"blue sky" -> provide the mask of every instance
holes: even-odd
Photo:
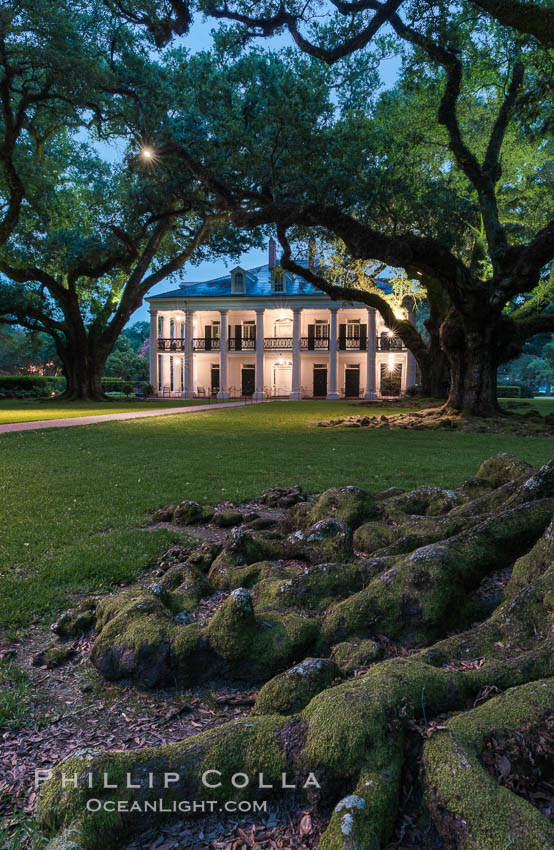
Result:
[[[236,261],[231,260],[227,263],[222,259],[215,261],[209,261],[196,265],[186,265],[182,270],[179,277],[179,281],[165,281],[151,289],[149,295],[178,288],[180,281],[194,280],[199,281],[208,280],[224,274],[227,269],[237,265]],[[211,45],[211,38],[210,33],[214,26],[213,22],[197,19],[187,37],[183,39],[183,43],[190,50],[194,52],[209,49]],[[267,248],[247,250],[240,258],[239,265],[247,269],[267,263]],[[400,67],[399,58],[393,57],[382,62],[380,68],[381,77],[385,88],[393,85]],[[129,325],[139,321],[144,321],[149,319],[146,302],[131,317]],[[120,157],[121,151],[114,147],[101,146],[102,155],[111,160]],[[271,47],[276,48],[290,44],[291,40],[288,36],[284,35],[271,40]]]

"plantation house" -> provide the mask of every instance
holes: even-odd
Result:
[[[224,276],[205,282],[185,283],[178,289],[148,298],[151,320],[150,379],[157,395],[177,395],[187,398],[210,396],[223,398],[245,395],[258,399],[273,397],[338,399],[342,397],[363,397],[367,399],[399,395],[416,382],[416,361],[374,310],[362,304],[334,301],[301,278],[282,273],[276,266],[275,242],[270,241],[268,264],[249,270],[237,267]],[[385,291],[390,288],[385,279],[378,284]]]

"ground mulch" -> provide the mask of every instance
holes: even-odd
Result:
[[[483,763],[489,773],[497,782],[535,806],[544,816],[554,823],[554,711],[548,711],[543,713],[539,720],[528,724],[515,731],[510,732],[509,736],[500,733],[490,736],[486,743],[482,758]]]
[[[124,846],[121,850],[252,850],[315,850],[328,821],[311,810],[287,800],[272,805],[266,813],[244,814],[237,816],[223,816],[218,813],[202,817],[179,821],[150,830],[131,843]]]
[[[7,817],[15,806],[26,812],[33,812],[37,796],[34,786],[35,769],[50,769],[74,751],[86,749],[122,749],[129,750],[175,742],[248,713],[254,703],[256,688],[243,689],[230,683],[218,683],[218,689],[196,688],[183,694],[175,690],[140,692],[136,688],[106,685],[87,659],[92,638],[87,636],[76,642],[72,661],[52,670],[33,666],[33,658],[46,639],[43,631],[37,630],[17,647],[17,662],[28,673],[33,687],[34,721],[32,725],[0,732],[0,817]]]

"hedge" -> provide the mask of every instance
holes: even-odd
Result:
[[[533,398],[533,393],[530,388],[523,384],[517,384],[507,385],[499,384],[497,387],[497,393],[498,397],[509,398]]]
[[[23,395],[33,396],[42,395],[48,395],[53,392],[60,393],[65,389],[65,378],[54,376],[22,375],[0,375],[0,395],[19,397]]]
[[[105,392],[117,392],[119,393],[130,394],[134,393],[135,388],[140,388],[147,395],[151,395],[153,391],[151,384],[146,381],[133,381],[112,377],[104,377],[102,380],[102,387]]]

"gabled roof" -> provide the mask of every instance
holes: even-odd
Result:
[[[231,273],[211,280],[200,282],[191,281],[184,283],[176,289],[151,296],[145,300],[166,298],[175,299],[181,298],[186,299],[202,297],[214,298],[231,296]],[[245,292],[236,297],[274,297],[282,299],[284,293],[273,293],[273,282],[268,264],[246,270]],[[293,276],[287,273],[286,296],[314,296],[323,297],[323,292],[299,276]],[[386,293],[390,292],[392,288],[385,278],[378,278],[378,286]]]

